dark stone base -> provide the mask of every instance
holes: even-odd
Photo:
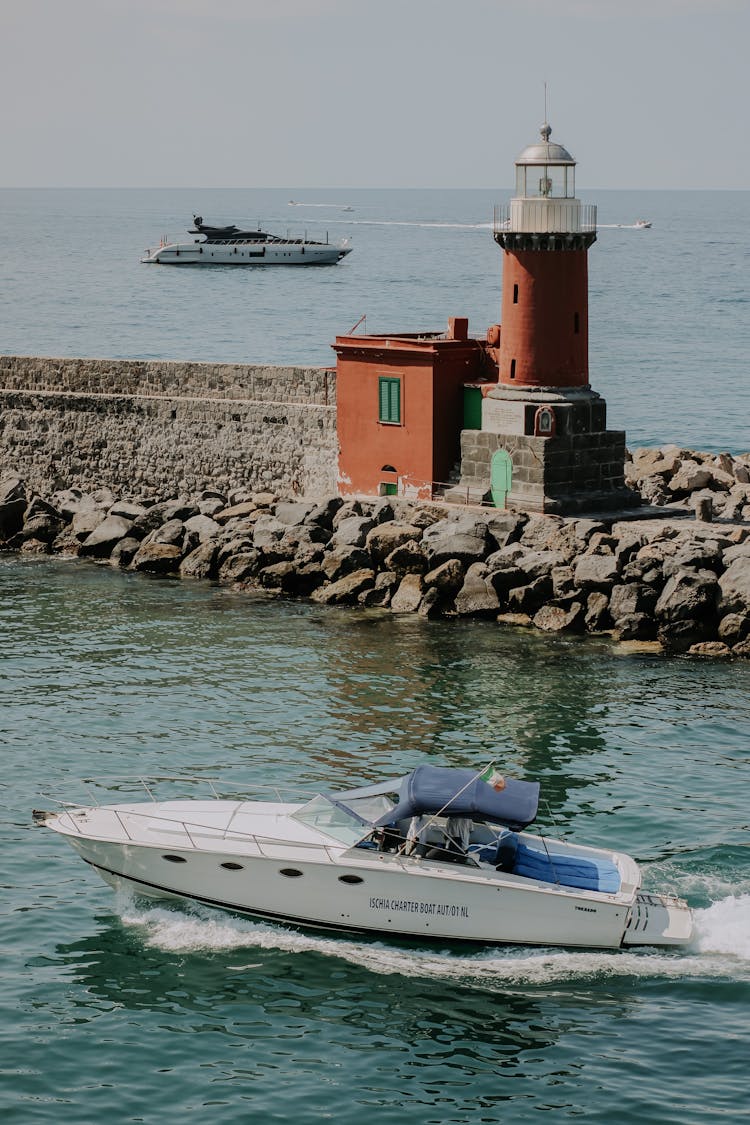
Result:
[[[491,503],[490,482],[492,456],[500,448],[508,452],[512,461],[511,489],[506,498],[506,507],[537,513],[569,514],[637,507],[641,498],[624,484],[625,431],[603,431],[591,433],[559,435],[547,438],[464,429],[461,436],[462,476],[455,493],[482,497]]]

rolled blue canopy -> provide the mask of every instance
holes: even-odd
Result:
[[[504,790],[497,791],[481,779],[475,770],[421,765],[403,779],[397,806],[378,820],[378,827],[414,816],[442,813],[447,816],[464,816],[474,820],[494,822],[519,832],[534,820],[537,813],[540,787],[538,782],[529,782],[507,779]]]

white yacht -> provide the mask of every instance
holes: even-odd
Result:
[[[193,241],[180,243],[162,239],[158,247],[147,249],[141,259],[143,263],[179,265],[231,265],[235,266],[302,265],[334,265],[352,251],[348,238],[331,243],[326,235],[326,241],[277,236],[261,230],[242,230],[233,225],[218,227],[205,224],[201,216],[194,216],[194,226],[188,233],[198,236]]]
[[[260,918],[341,931],[447,941],[615,949],[625,945],[680,946],[689,943],[693,929],[691,908],[675,896],[642,891],[639,865],[625,853],[552,839],[524,831],[537,815],[539,784],[502,778],[492,768],[485,772],[422,765],[403,778],[338,793],[319,792],[306,801],[222,799],[217,794],[209,800],[155,800],[146,801],[67,807],[55,812],[35,811],[35,819],[66,838],[75,851],[112,886],[150,897],[189,900]]]

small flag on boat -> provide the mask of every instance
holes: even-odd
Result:
[[[501,791],[505,788],[506,782],[504,777],[494,765],[490,764],[480,775],[480,779],[488,784],[497,791]]]

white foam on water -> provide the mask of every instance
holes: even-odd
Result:
[[[750,962],[750,894],[730,895],[730,896],[714,903],[709,907],[695,912],[696,936],[694,945],[701,953],[729,955],[745,962]]]
[[[408,949],[382,942],[315,935],[268,924],[213,913],[206,908],[169,909],[158,906],[145,906],[133,899],[120,899],[120,915],[124,924],[138,929],[146,946],[171,953],[242,952],[274,951],[292,954],[311,953],[336,958],[375,973],[444,980],[470,984],[480,980],[484,988],[563,983],[622,978],[665,979],[703,978],[728,979],[750,979],[750,895],[730,896],[696,912],[696,938],[686,950],[627,949],[619,951],[581,951],[511,947],[468,954],[424,949]],[[228,968],[238,973],[264,967],[262,961],[244,959]]]

